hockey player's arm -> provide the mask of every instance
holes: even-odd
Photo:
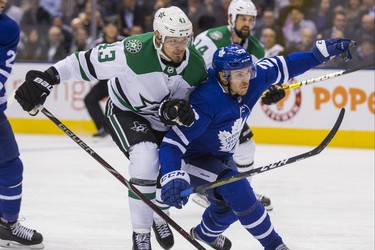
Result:
[[[126,67],[126,61],[122,47],[122,43],[115,43],[113,44],[101,44],[94,48],[87,51],[77,52],[58,62],[43,72],[42,71],[30,70],[26,75],[24,83],[16,90],[15,98],[26,112],[32,115],[36,115],[35,106],[43,104],[55,85],[71,79],[78,79],[87,81],[108,79],[117,75],[124,71]]]
[[[186,152],[187,147],[191,141],[205,131],[205,129],[208,125],[207,120],[200,116],[198,120],[190,127],[176,126],[172,127],[164,138],[160,147],[159,158],[161,166],[161,171],[163,175],[161,179],[161,187],[162,185],[161,197],[164,203],[179,209],[188,202],[188,197],[180,197],[180,193],[184,190],[190,188],[190,179],[188,173],[182,170],[181,169],[182,158],[184,153]]]

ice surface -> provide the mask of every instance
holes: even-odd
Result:
[[[22,224],[35,228],[44,235],[45,250],[119,250],[131,249],[131,230],[127,199],[127,188],[67,136],[17,135],[16,135],[24,164],[23,201],[21,213],[26,219]],[[253,186],[255,190],[268,196],[272,199],[274,210],[269,213],[276,229],[290,248],[297,250],[374,250],[374,150],[342,149],[329,147],[317,156],[258,175],[253,178]],[[127,160],[110,139],[96,142],[87,136],[81,138],[113,167],[127,178]],[[259,166],[302,153],[313,148],[309,147],[257,145],[255,165]],[[232,241],[234,250],[241,250],[245,249],[258,250],[262,249],[261,245],[236,222],[225,233]],[[203,208],[190,201],[183,210],[172,209],[172,218],[187,231],[192,227],[199,223]],[[174,230],[176,243],[174,249],[182,250],[195,248]],[[152,245],[154,250],[162,249],[153,236]]]

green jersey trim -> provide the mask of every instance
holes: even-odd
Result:
[[[128,37],[123,41],[124,47],[124,51],[128,65],[136,75],[143,74],[153,72],[161,72],[162,70],[158,57],[157,52],[153,44],[153,32],[149,32],[147,33]]]
[[[85,73],[82,67],[79,57],[79,52],[76,52],[74,53],[76,57],[79,64],[80,73],[83,80],[90,81],[88,77]]]

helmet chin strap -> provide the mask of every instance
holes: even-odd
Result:
[[[163,47],[162,43],[163,44],[161,40],[159,47],[156,42],[156,38],[154,35],[153,40],[153,42],[154,46],[161,58],[169,62],[173,61],[166,55],[165,54],[162,50],[162,45]]]

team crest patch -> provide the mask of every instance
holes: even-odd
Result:
[[[125,44],[125,48],[127,52],[128,51],[130,53],[134,54],[139,52],[142,48],[142,42],[140,40],[136,39],[130,39],[132,40],[128,40]]]
[[[219,31],[217,31],[210,33],[209,36],[212,40],[221,40],[223,37],[223,33]]]

